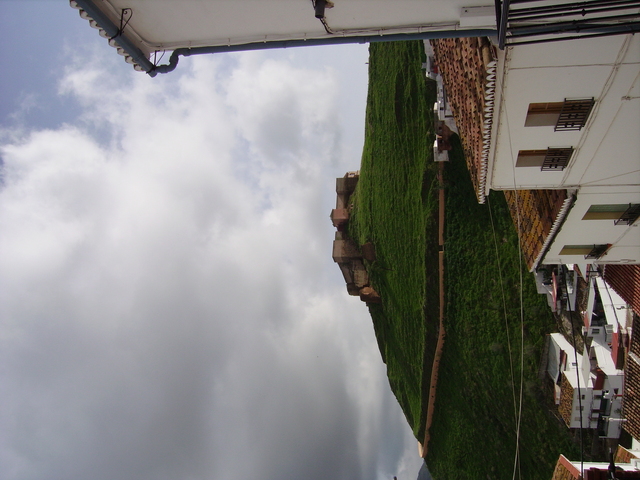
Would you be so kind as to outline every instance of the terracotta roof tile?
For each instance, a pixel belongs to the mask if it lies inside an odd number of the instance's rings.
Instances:
[[[615,463],[630,463],[630,460],[638,457],[620,444],[617,448],[614,460]]]
[[[558,406],[558,411],[568,427],[570,427],[571,422],[571,418],[573,407],[573,398],[574,390],[567,378],[563,372],[560,386],[561,392],[560,402]]]
[[[574,480],[579,478],[579,471],[570,462],[564,455],[560,455],[553,474],[552,480]]]
[[[558,228],[562,221],[561,214],[566,209],[567,203],[570,199],[567,190],[519,190],[517,191],[504,191],[505,195],[514,223],[518,228],[518,217],[520,218],[521,246],[528,267],[532,269],[539,263],[552,233]]]
[[[486,37],[472,37],[431,40],[436,62],[443,78],[443,82],[465,152],[465,156],[479,203],[484,203],[485,197],[484,193],[487,173],[487,162],[491,128],[493,121],[496,59],[495,50]]]
[[[640,336],[640,322],[635,315],[632,328],[632,336],[626,363],[625,368],[625,378],[623,398],[623,416],[626,420],[622,427],[635,438],[640,438]]]
[[[604,270],[604,279],[632,308],[636,315],[640,315],[640,264],[607,264]]]

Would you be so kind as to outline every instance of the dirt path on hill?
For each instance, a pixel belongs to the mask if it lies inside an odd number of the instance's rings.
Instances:
[[[439,366],[445,340],[444,317],[445,300],[444,291],[444,231],[445,209],[445,196],[443,172],[444,170],[444,162],[438,164],[437,178],[439,185],[439,203],[438,226],[439,259],[439,331],[436,349],[431,373],[428,405],[424,439],[420,446],[420,453],[422,458],[426,458],[428,449],[428,443],[430,439],[429,430],[432,423],[435,405]]]

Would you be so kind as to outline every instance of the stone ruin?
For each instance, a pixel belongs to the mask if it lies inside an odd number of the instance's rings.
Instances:
[[[332,258],[338,265],[344,277],[349,295],[359,296],[361,300],[367,303],[380,303],[381,299],[379,295],[370,284],[368,275],[363,260],[375,261],[375,249],[372,243],[368,242],[359,249],[357,244],[347,234],[347,227],[352,206],[349,201],[359,179],[359,172],[347,172],[344,177],[336,179],[336,191],[337,195],[336,208],[332,210],[330,217],[334,226],[337,230],[333,244]]]

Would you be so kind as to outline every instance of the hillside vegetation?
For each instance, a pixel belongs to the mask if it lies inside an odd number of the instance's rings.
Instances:
[[[434,478],[512,478],[515,464],[522,478],[549,478],[560,452],[577,459],[579,454],[568,430],[547,409],[537,375],[545,333],[552,331],[555,324],[543,297],[536,294],[532,276],[526,270],[518,254],[516,234],[502,193],[493,192],[487,205],[477,204],[459,142],[455,140],[450,162],[445,167],[446,208],[445,285],[447,304],[445,315],[446,341],[440,367],[436,406],[427,461]],[[358,243],[373,242],[379,258],[367,265],[374,288],[382,295],[383,303],[369,308],[382,357],[386,364],[390,385],[417,439],[423,439],[431,365],[437,333],[438,300],[437,269],[437,188],[431,150],[433,140],[431,112],[435,96],[434,88],[421,71],[423,56],[422,42],[373,43],[370,48],[370,67],[365,142],[349,232]],[[520,457],[515,463],[516,433],[519,429]]]
[[[370,241],[374,243],[378,260],[367,266],[373,286],[383,297],[383,305],[371,305],[370,310],[381,354],[386,363],[390,384],[416,436],[423,435],[426,411],[422,401],[425,378],[427,383],[435,344],[430,345],[427,339],[434,338],[438,312],[437,281],[437,208],[434,167],[430,145],[433,141],[431,111],[435,94],[432,84],[430,89],[421,70],[422,42],[373,44],[370,48],[369,79],[365,141],[358,185],[352,200],[354,206],[348,232],[360,244]],[[436,271],[436,276],[427,273]]]

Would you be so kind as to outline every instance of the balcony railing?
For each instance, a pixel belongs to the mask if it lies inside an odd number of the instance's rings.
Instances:
[[[605,244],[595,245],[594,243],[593,249],[583,258],[588,259],[598,259],[602,257],[608,250],[611,246],[611,244]]]
[[[640,216],[640,204],[629,204],[629,208],[621,215],[619,219],[614,221],[614,225],[632,225]]]
[[[567,147],[565,148],[548,148],[540,171],[562,171],[568,164],[573,152],[573,147]]]
[[[495,0],[499,47],[503,50],[505,46],[548,42],[580,38],[597,37],[632,33],[640,31],[640,0],[590,0],[557,2],[551,5],[543,0]]]
[[[595,101],[592,97],[591,99],[565,99],[556,124],[553,131],[580,131],[585,125],[595,103]]]

